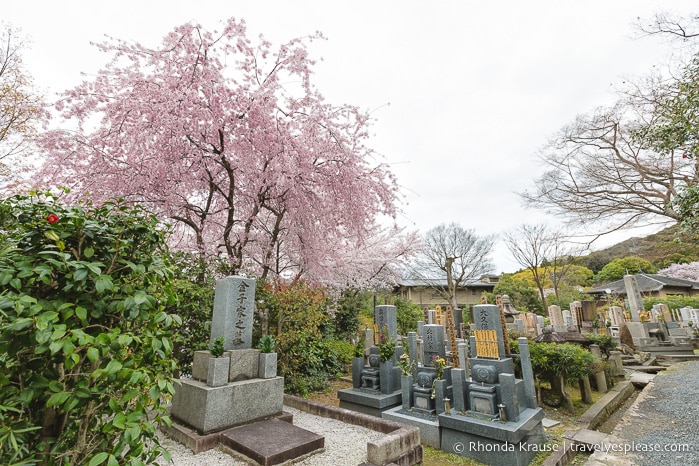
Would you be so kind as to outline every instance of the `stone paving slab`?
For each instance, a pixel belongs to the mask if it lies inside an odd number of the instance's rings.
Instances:
[[[253,460],[263,466],[270,466],[282,463],[323,449],[324,445],[324,437],[310,431],[276,419],[260,421],[227,430],[221,433],[221,444]]]
[[[560,421],[548,418],[544,418],[542,421],[542,424],[544,428],[550,428],[560,424]]]

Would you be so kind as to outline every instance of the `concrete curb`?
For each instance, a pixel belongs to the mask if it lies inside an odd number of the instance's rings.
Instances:
[[[385,466],[395,464],[399,466],[410,466],[421,463],[423,458],[423,450],[420,441],[420,433],[419,428],[348,410],[308,400],[296,396],[284,394],[284,405],[319,416],[335,419],[347,423],[363,427],[386,434],[385,436],[375,441],[367,442],[367,464],[378,466]]]
[[[575,427],[580,430],[594,430],[606,420],[628,399],[635,390],[633,384],[629,381],[622,381],[615,385],[612,389],[589,408],[579,419]],[[577,431],[569,431],[564,434],[564,441],[563,448],[553,452],[542,464],[542,466],[567,466],[574,458],[578,452],[573,447],[574,440],[570,441],[575,435]]]
[[[623,381],[615,385],[612,389],[589,408],[578,420],[577,425],[580,429],[585,429],[594,430],[605,421],[616,411],[623,402],[631,396],[635,389],[633,385],[630,381]]]

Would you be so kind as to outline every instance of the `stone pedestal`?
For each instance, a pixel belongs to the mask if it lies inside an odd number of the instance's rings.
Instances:
[[[220,358],[210,357],[208,361],[208,367],[206,380],[209,387],[218,387],[228,383],[228,378],[230,362],[229,357],[218,357]]]
[[[268,379],[257,379],[247,380],[231,383],[218,387],[210,387],[206,383],[189,379],[181,379],[181,384],[177,389],[172,401],[171,414],[172,418],[181,423],[190,426],[201,434],[218,431],[237,425],[272,416],[281,413],[283,409],[283,377],[275,377]]]
[[[276,377],[277,373],[277,353],[259,353],[259,367],[258,374],[259,378],[267,379],[271,378]]]

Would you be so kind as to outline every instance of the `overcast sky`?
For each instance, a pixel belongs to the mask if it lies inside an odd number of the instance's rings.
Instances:
[[[579,115],[615,101],[614,89],[626,78],[648,73],[654,65],[666,64],[674,50],[656,38],[639,38],[630,24],[638,17],[649,19],[657,12],[668,11],[684,14],[696,12],[696,2],[631,0],[543,1],[328,1],[151,0],[107,2],[67,0],[3,1],[0,19],[18,28],[34,42],[23,58],[37,85],[51,95],[80,83],[83,73],[92,74],[107,61],[89,42],[99,42],[107,35],[156,47],[164,35],[178,25],[194,20],[208,29],[219,29],[223,20],[232,16],[246,21],[251,39],[260,34],[277,45],[290,39],[320,31],[328,40],[314,42],[309,49],[317,60],[315,83],[330,103],[351,104],[374,111],[373,148],[382,155],[398,177],[405,199],[398,223],[423,232],[438,224],[454,221],[483,235],[497,234],[523,223],[556,222],[537,211],[526,210],[515,192],[525,190],[542,171],[534,154],[556,131]],[[495,245],[496,274],[520,268],[511,261],[503,243]],[[606,246],[633,234],[627,233],[600,241],[599,246]]]

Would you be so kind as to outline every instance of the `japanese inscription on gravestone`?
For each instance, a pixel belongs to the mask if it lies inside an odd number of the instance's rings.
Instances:
[[[395,343],[398,335],[397,332],[397,322],[396,307],[392,305],[380,305],[375,307],[374,312],[374,322],[380,333],[383,333],[386,328],[388,333],[385,338],[391,338]]]
[[[251,279],[235,276],[217,280],[215,294],[211,333],[211,341],[219,337],[224,337],[224,350],[245,349],[251,348],[255,290],[255,281]]]
[[[428,366],[433,366],[432,357],[437,356],[443,358],[447,355],[444,346],[444,327],[436,324],[428,324],[423,327],[423,349],[424,359],[423,363]]]
[[[500,357],[505,357],[506,353],[501,319],[499,307],[496,305],[484,304],[474,306],[474,311],[476,318],[474,322],[476,330],[494,330],[497,336],[498,350]]]

